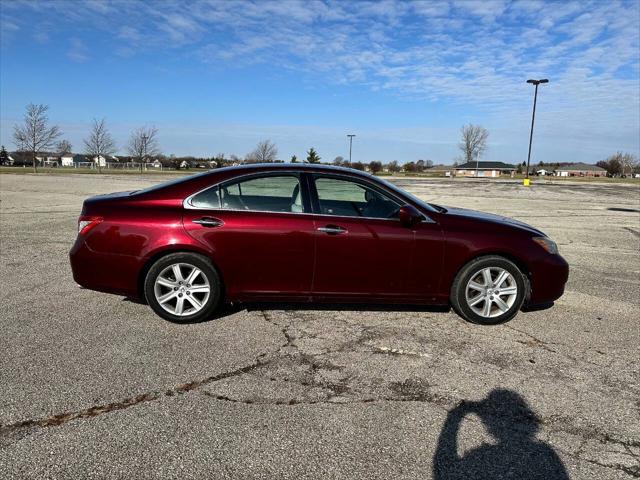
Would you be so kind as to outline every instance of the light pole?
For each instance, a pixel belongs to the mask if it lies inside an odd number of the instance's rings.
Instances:
[[[528,154],[527,165],[524,184],[527,185],[529,184],[529,176],[530,162],[532,143],[533,130],[534,126],[535,116],[537,97],[537,93],[539,84],[544,84],[550,81],[547,79],[540,79],[538,80],[530,79],[526,82],[535,85],[534,100],[533,106],[531,127]]]
[[[357,136],[354,134],[348,134],[347,137],[349,138],[349,142],[350,146],[349,147],[349,164],[351,164],[352,160],[352,145],[353,137]]]
[[[143,133],[141,137],[142,143],[141,147],[142,147],[141,151],[142,155],[141,161],[140,168],[141,173],[143,173],[143,165],[146,157],[147,143],[148,137],[146,133]]]

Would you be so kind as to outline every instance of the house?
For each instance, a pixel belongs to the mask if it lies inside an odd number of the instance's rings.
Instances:
[[[8,155],[9,165],[19,166],[30,165],[32,164],[31,154],[26,152],[13,152]]]
[[[163,166],[162,162],[158,159],[155,159],[151,164],[152,167],[155,168],[162,168]]]
[[[553,175],[553,171],[549,170],[545,168],[541,168],[537,170],[535,172],[538,176],[542,176]]]
[[[91,166],[92,163],[90,159],[84,155],[80,154],[75,154],[77,155],[73,155],[73,165],[76,167],[85,166],[83,167],[90,166]]]
[[[607,170],[592,164],[578,163],[571,165],[558,167],[555,171],[555,175],[561,177],[607,177]]]
[[[481,161],[479,162],[468,162],[454,168],[456,176],[471,177],[488,177],[493,178],[501,176],[503,174],[513,175],[515,171],[515,166],[501,162],[489,161]]]
[[[63,154],[60,158],[60,165],[63,167],[73,167],[74,165],[74,158],[73,154],[69,153],[67,154]]]
[[[41,153],[43,154],[36,155],[36,159],[37,163],[44,166],[55,167],[59,166],[59,157],[53,154],[49,153]]]

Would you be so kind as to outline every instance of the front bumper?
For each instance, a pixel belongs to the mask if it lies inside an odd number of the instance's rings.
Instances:
[[[569,274],[569,264],[559,255],[548,255],[530,266],[529,279],[531,288],[530,295],[527,305],[531,306],[550,303],[558,299],[563,295]]]

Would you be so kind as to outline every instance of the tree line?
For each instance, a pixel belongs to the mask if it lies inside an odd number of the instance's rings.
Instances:
[[[72,153],[72,145],[67,139],[60,139],[62,132],[58,126],[49,124],[48,112],[49,106],[40,104],[29,104],[26,108],[22,124],[14,124],[13,140],[18,151],[30,154],[34,172],[37,172],[37,156],[48,151],[54,151],[61,156]],[[94,118],[89,132],[83,141],[83,151],[88,157],[96,159],[105,158],[114,154],[118,148],[108,128],[104,118],[99,120]],[[134,161],[138,161],[142,172],[142,166],[146,159],[160,153],[157,137],[157,129],[153,127],[140,127],[132,132],[125,148]],[[100,173],[102,165],[99,159],[96,163]]]
[[[191,166],[220,167],[245,163],[285,162],[279,158],[277,145],[268,139],[260,141],[252,151],[245,155],[243,159],[233,154],[228,159],[221,153],[209,158],[165,156],[161,153],[158,138],[158,128],[143,126],[132,131],[124,148],[129,155],[132,162],[139,163],[141,173],[146,162],[151,159],[159,160],[163,165],[177,169]],[[49,124],[48,105],[28,104],[22,123],[14,125],[13,141],[18,151],[29,154],[34,172],[37,172],[37,157],[44,152],[53,151],[61,156],[72,154],[72,144],[67,140],[62,138],[62,132],[58,126]],[[102,165],[98,158],[107,158],[115,154],[118,148],[106,124],[106,119],[93,119],[87,136],[83,140],[83,153],[91,159],[96,159],[97,169],[101,172]],[[458,147],[462,155],[455,160],[454,167],[460,163],[477,162],[482,154],[486,151],[489,134],[488,130],[479,125],[469,124],[461,127]],[[421,173],[427,171],[434,166],[431,160],[410,161],[400,165],[396,160],[385,164],[379,161],[364,163],[359,161],[350,162],[338,155],[331,163],[338,166],[370,171],[374,174],[384,170],[393,173],[404,171],[408,173]],[[619,152],[595,164],[607,170],[609,176],[623,176],[639,170],[640,164],[637,157],[629,153]],[[321,157],[312,146],[301,160],[294,154],[287,160],[293,163],[303,161],[310,163],[320,163]],[[0,155],[0,164],[6,164],[7,153],[3,146]],[[518,172],[527,164],[518,162]],[[540,161],[539,166],[551,165]]]

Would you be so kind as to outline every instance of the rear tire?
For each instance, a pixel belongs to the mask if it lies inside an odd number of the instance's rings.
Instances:
[[[470,322],[485,325],[494,325],[507,322],[517,315],[526,297],[526,282],[522,273],[514,263],[504,257],[493,255],[476,258],[463,267],[457,275],[451,287],[450,300],[453,308],[461,317]]]
[[[169,254],[157,260],[150,268],[145,278],[144,287],[144,292],[146,300],[155,313],[166,320],[177,323],[196,323],[210,318],[220,303],[222,287],[220,278],[216,270],[206,257],[193,253],[182,252]]]

